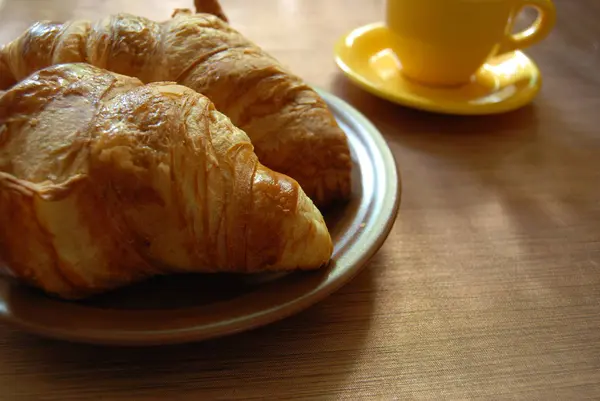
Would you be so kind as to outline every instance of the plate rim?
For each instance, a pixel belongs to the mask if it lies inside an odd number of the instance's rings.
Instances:
[[[202,324],[182,329],[168,329],[164,332],[151,331],[145,330],[132,332],[115,330],[110,331],[110,336],[105,335],[109,332],[95,329],[75,330],[43,326],[24,319],[13,313],[6,296],[15,287],[22,288],[19,284],[10,283],[10,279],[0,278],[0,320],[13,325],[25,331],[45,337],[74,342],[102,345],[145,346],[197,342],[230,335],[251,330],[279,321],[304,310],[318,303],[344,286],[368,265],[368,261],[377,253],[389,235],[396,221],[401,201],[402,184],[397,161],[386,141],[376,127],[360,112],[341,98],[323,89],[316,87],[314,88],[330,107],[357,126],[361,127],[366,134],[360,136],[373,142],[378,155],[382,157],[382,162],[389,176],[385,183],[395,184],[393,188],[386,188],[386,194],[392,197],[381,201],[385,204],[376,215],[383,225],[375,226],[368,237],[370,241],[354,263],[340,272],[338,277],[318,286],[315,290],[303,293],[298,297],[262,310],[255,315],[244,315],[239,318],[213,325]],[[136,314],[157,312],[151,310],[134,310]],[[72,308],[86,308],[86,305],[74,304]],[[119,310],[126,313],[133,310]]]

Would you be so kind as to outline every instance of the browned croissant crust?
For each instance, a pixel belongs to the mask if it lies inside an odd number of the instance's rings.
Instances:
[[[118,14],[93,22],[81,20],[58,23],[46,21],[37,22],[17,39],[0,49],[0,90],[43,67],[64,62],[84,62],[122,74],[139,78],[144,82],[175,81],[209,97],[218,109],[249,135],[260,161],[267,166],[296,179],[317,205],[325,207],[335,201],[348,198],[350,191],[350,159],[347,139],[321,97],[301,79],[287,71],[272,57],[227,24],[218,3],[213,0],[198,0],[197,6],[219,14],[221,18],[207,13],[193,14],[188,10],[177,9],[172,19],[160,23],[128,14]]]
[[[254,272],[266,270],[313,269],[327,263],[332,251],[332,242],[320,212],[293,179],[270,170],[259,163],[249,138],[216,109],[207,98],[186,87],[170,83],[143,84],[137,79],[119,75],[85,64],[66,64],[43,69],[0,95],[0,265],[22,280],[64,298],[77,298],[119,287],[151,275],[181,272]]]

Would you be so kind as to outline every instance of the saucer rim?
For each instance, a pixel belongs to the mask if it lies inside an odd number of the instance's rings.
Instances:
[[[521,91],[521,95],[515,101],[494,103],[493,104],[471,105],[463,107],[455,107],[441,104],[434,101],[430,98],[423,97],[423,101],[414,100],[404,95],[408,91],[390,91],[375,85],[372,81],[367,79],[346,63],[341,55],[343,49],[350,49],[345,44],[347,37],[361,31],[360,36],[376,29],[387,29],[384,22],[376,22],[357,27],[343,35],[335,42],[334,48],[335,62],[342,72],[353,82],[366,91],[376,96],[397,104],[419,110],[450,115],[487,115],[500,114],[516,110],[530,103],[538,94],[543,84],[543,77],[535,61],[520,49],[513,52],[516,54],[520,54],[528,60],[531,66],[531,77],[535,77],[527,88]]]

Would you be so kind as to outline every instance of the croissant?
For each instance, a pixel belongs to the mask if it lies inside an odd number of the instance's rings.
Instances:
[[[80,298],[122,286],[153,275],[187,272],[252,272],[318,268],[328,262],[332,251],[332,242],[321,214],[296,181],[261,165],[246,134],[235,126],[205,97],[186,87],[166,82],[149,84],[85,64],[74,63],[49,67],[39,71],[0,95],[0,264],[20,280],[63,298]]]
[[[301,79],[286,70],[281,64],[226,23],[219,4],[213,0],[196,1],[201,11],[214,12],[221,17],[206,13],[193,14],[188,9],[177,9],[170,20],[159,23],[142,17],[126,14],[118,14],[93,22],[82,20],[59,23],[44,21],[35,23],[17,39],[0,49],[0,89],[4,89],[37,70],[53,64],[73,62],[85,62],[118,73],[139,78],[144,82],[174,81],[209,97],[219,111],[226,115],[250,137],[260,161],[273,170],[286,174],[297,180],[311,199],[320,207],[327,207],[334,202],[349,198],[351,163],[347,139],[322,98]]]

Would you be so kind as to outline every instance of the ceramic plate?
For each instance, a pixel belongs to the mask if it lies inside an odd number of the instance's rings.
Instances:
[[[330,107],[349,139],[353,162],[353,192],[351,201],[325,216],[335,244],[332,262],[328,268],[313,272],[298,272],[289,274],[249,276],[223,275],[193,275],[160,277],[81,302],[68,302],[55,299],[5,278],[0,279],[0,317],[24,329],[41,335],[73,341],[95,343],[129,345],[150,345],[198,341],[243,331],[270,323],[300,311],[319,301],[339,288],[360,271],[380,247],[391,229],[400,204],[400,182],[393,156],[381,135],[362,115],[342,100],[324,91],[319,91]]]

